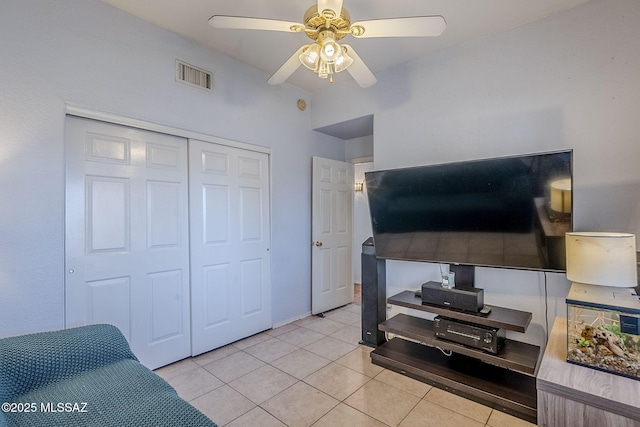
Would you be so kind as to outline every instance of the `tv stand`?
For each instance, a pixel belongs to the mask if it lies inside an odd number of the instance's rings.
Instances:
[[[399,314],[379,324],[380,330],[399,336],[378,346],[370,355],[373,363],[402,374],[463,396],[534,423],[537,415],[536,380],[534,374],[540,350],[538,346],[507,339],[501,351],[497,355],[452,342],[436,338],[433,329],[433,321],[403,314]],[[421,298],[411,291],[404,291],[387,299],[387,303],[417,310],[433,313],[468,322],[520,332],[524,332],[531,321],[531,313],[494,306],[488,315],[452,310],[445,307],[423,304]]]

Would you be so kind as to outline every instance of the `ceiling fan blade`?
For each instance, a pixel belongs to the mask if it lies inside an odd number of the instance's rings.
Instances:
[[[299,55],[310,45],[304,45],[297,50],[273,75],[269,78],[268,83],[273,85],[282,84],[297,70],[300,65],[302,65],[299,59]]]
[[[377,82],[377,79],[358,55],[350,45],[342,44],[343,48],[346,48],[348,55],[353,59],[353,63],[346,69],[356,82],[363,88],[369,87],[373,85]]]
[[[336,16],[340,16],[341,10],[342,10],[343,0],[318,0],[318,13],[322,16],[322,11],[328,9],[334,12]]]
[[[358,38],[389,37],[413,37],[436,36],[440,35],[446,27],[446,22],[442,16],[424,16],[420,17],[395,18],[355,22],[351,28],[358,26],[364,28],[364,32],[360,34],[355,33],[354,36]]]
[[[304,29],[304,25],[294,22],[268,19],[234,16],[214,15],[208,21],[211,26],[215,28],[226,29],[264,30],[272,31],[295,32],[300,31]]]

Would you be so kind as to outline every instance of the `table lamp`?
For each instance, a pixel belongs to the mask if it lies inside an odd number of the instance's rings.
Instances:
[[[568,280],[578,283],[602,286],[630,288],[638,286],[637,277],[636,242],[635,235],[630,233],[598,232],[568,232],[566,236],[566,267]]]

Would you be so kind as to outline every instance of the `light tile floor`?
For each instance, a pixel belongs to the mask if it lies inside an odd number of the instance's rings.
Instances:
[[[155,371],[170,383],[180,395],[222,427],[343,426],[353,427],[402,426],[474,427],[478,426],[507,427],[534,426],[527,422],[372,364],[369,353],[373,349],[358,344],[360,337],[360,305],[351,304],[327,313],[325,317],[310,316],[282,327],[264,332],[194,358],[189,358]]]

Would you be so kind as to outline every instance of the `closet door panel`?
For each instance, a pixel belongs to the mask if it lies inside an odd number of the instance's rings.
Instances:
[[[192,300],[192,354],[196,355],[233,342],[271,327],[269,199],[269,166],[267,154],[199,141],[189,140],[190,169],[190,196]]]
[[[190,355],[189,241],[188,222],[188,168],[187,143],[185,139],[103,122],[69,116],[66,122],[66,143],[65,326],[70,327],[95,323],[110,323],[118,327],[127,338],[136,356],[151,370]]]

